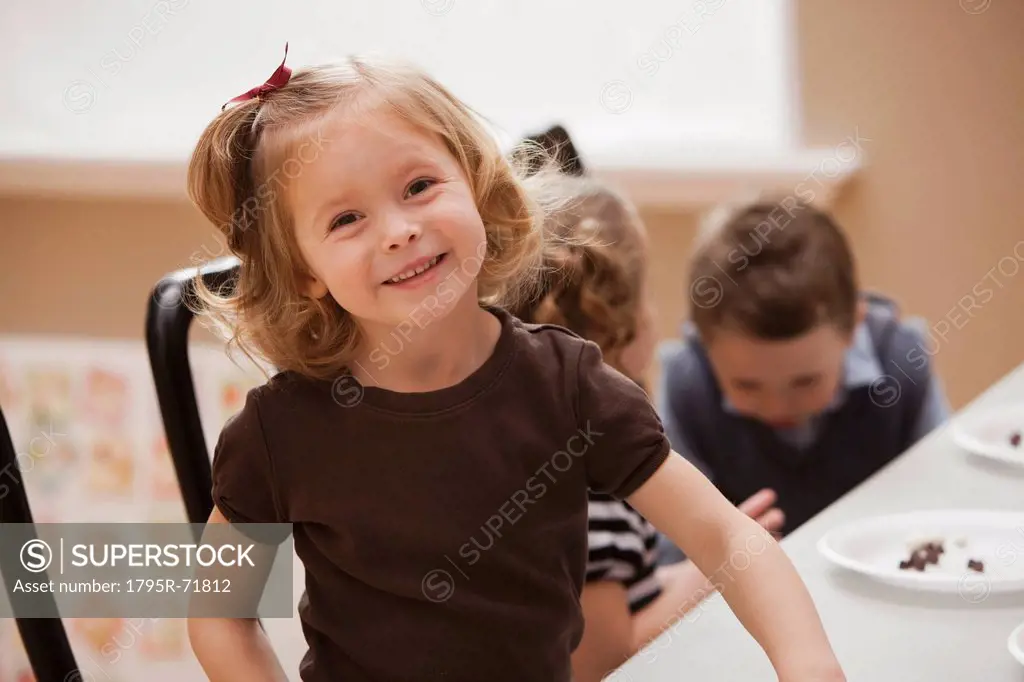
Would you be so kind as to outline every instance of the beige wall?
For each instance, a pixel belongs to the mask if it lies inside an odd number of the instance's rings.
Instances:
[[[908,312],[945,322],[949,330],[935,357],[954,405],[960,406],[1024,359],[1024,276],[1012,250],[1024,237],[1024,205],[1018,197],[1024,182],[1024,6],[1014,0],[994,0],[983,14],[969,15],[955,1],[911,0],[904,2],[815,0],[798,3],[800,83],[807,143],[828,146],[860,131],[870,166],[838,201],[837,214],[849,231],[858,254],[864,283],[896,295]],[[214,233],[191,206],[132,202],[84,202],[0,198],[0,333],[72,333],[141,339],[146,295],[160,275],[220,250]],[[647,214],[654,247],[653,279],[665,337],[674,334],[686,308],[684,259],[694,232],[694,215]],[[988,0],[970,0],[976,8]],[[1024,259],[1024,243],[1016,251]]]
[[[144,316],[149,292],[160,277],[172,269],[190,264],[194,256],[222,255],[212,227],[205,226],[201,215],[189,205],[129,202],[0,199],[0,329],[0,333],[83,334],[104,337],[143,338]]]

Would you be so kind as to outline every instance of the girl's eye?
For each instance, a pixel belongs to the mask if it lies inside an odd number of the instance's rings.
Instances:
[[[427,178],[422,178],[414,181],[409,186],[406,192],[407,197],[408,196],[419,194],[425,191],[435,184],[435,181]]]
[[[332,231],[336,229],[350,224],[354,222],[359,218],[355,213],[345,213],[335,218],[331,224],[330,229]]]

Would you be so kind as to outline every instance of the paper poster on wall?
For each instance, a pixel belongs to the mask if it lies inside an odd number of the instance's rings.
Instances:
[[[0,336],[0,402],[10,430],[35,522],[186,521],[185,513],[157,402],[148,355],[142,342],[12,336]],[[145,679],[157,682],[204,678],[189,647],[183,619],[79,619],[65,619],[65,626],[79,665],[96,680],[115,682]],[[265,381],[265,375],[249,362],[234,362],[221,347],[195,344],[189,347],[194,383],[209,450],[226,419],[242,407],[247,392]],[[0,682],[32,682],[31,670],[13,619],[0,620]]]

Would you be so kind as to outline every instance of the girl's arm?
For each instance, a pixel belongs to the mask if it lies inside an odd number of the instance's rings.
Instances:
[[[257,619],[235,618],[189,618],[188,631],[191,646],[210,682],[288,682],[288,678],[283,669]],[[215,506],[207,523],[229,523]]]
[[[272,649],[269,640],[256,619],[218,619],[205,618],[188,620],[188,632],[192,648],[210,682],[288,682],[288,678]]]
[[[760,644],[777,672],[780,682],[837,682],[845,679],[809,594],[791,562],[768,531],[735,507],[691,464],[674,451],[653,475],[628,499],[629,503],[678,546],[718,590],[746,629]]]
[[[667,630],[717,588],[712,578],[706,577],[692,561],[688,560],[660,568],[657,574],[663,592],[646,607],[634,616],[632,656]],[[781,529],[784,522],[784,512],[773,506],[777,498],[773,490],[763,489],[740,504],[738,508],[742,513],[754,520],[763,528],[773,534]]]
[[[598,682],[629,659],[636,651],[632,645],[634,638],[634,621],[629,608],[626,587],[618,582],[608,580],[588,583],[583,588],[580,600],[585,623],[584,633],[581,642],[572,655],[573,682]]]

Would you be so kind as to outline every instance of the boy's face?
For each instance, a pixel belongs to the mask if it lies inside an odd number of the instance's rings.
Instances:
[[[740,413],[759,420],[775,428],[792,428],[824,410],[833,399],[843,376],[844,356],[852,338],[830,324],[822,324],[801,336],[781,341],[768,341],[726,329],[717,329],[708,346],[707,351],[719,383],[725,395]]]

